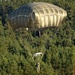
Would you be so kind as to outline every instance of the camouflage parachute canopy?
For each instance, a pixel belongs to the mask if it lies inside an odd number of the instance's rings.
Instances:
[[[32,2],[34,3],[30,3],[26,5],[21,6],[21,7],[15,10],[10,14],[9,13],[8,20],[11,26],[14,30],[19,28],[23,28],[38,29],[38,30],[41,29],[51,27],[58,27],[60,22],[62,22],[63,19],[65,19],[63,18],[67,16],[67,12],[63,9],[55,5],[43,2]]]

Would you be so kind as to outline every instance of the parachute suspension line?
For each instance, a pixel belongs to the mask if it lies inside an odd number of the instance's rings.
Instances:
[[[59,27],[57,27],[55,34],[57,34],[59,30]]]
[[[41,31],[39,30],[40,31],[34,30],[34,32],[33,36],[35,37],[36,36],[41,37]]]
[[[41,37],[41,31],[39,31],[39,37]]]
[[[60,24],[57,28],[56,32],[55,33],[56,35],[59,31],[59,29],[61,25]]]
[[[35,46],[38,47],[38,51],[37,49],[38,52],[33,55],[33,58],[35,62],[35,67],[38,74],[39,74],[41,69],[40,68],[40,61],[43,55],[43,54],[40,49],[41,49],[41,31],[39,30],[40,31],[35,30],[34,33],[34,37],[38,36],[39,40],[38,42],[39,42],[37,46],[37,42],[36,40]]]

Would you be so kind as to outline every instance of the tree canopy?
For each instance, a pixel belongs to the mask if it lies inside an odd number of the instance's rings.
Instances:
[[[49,2],[47,3],[52,3],[66,10],[68,14],[67,18],[65,18],[65,19],[58,28],[53,28],[47,29],[41,32],[41,36],[39,37],[38,37],[36,32],[34,31],[26,31],[25,29],[21,30],[23,29],[17,31],[13,31],[9,23],[8,22],[7,18],[8,14],[9,14],[14,10],[22,5],[29,3],[34,1],[34,0],[9,0],[11,1],[5,0],[6,1],[0,0],[0,75],[38,75],[37,70],[37,63],[39,59],[40,66],[40,70],[39,75],[75,75],[75,24],[75,6],[75,0],[66,0],[68,1],[62,0],[35,0],[36,1],[34,2],[40,1]],[[38,52],[42,52],[43,54],[43,56],[41,58],[40,56],[37,58],[33,59],[33,55]]]

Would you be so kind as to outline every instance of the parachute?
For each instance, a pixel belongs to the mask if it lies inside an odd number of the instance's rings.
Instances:
[[[63,9],[55,5],[49,3],[43,2],[32,2],[34,3],[30,3],[22,6],[15,10],[10,14],[8,16],[8,20],[11,26],[14,30],[21,28],[36,29],[38,30],[51,27],[58,27],[60,22],[62,22],[63,19],[67,16],[67,12]]]
[[[35,57],[39,56],[43,54],[42,52],[38,52],[34,54],[33,57]]]

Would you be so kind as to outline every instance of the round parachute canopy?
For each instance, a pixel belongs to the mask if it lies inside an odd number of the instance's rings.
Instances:
[[[60,22],[62,22],[63,19],[65,19],[63,18],[67,16],[67,12],[63,9],[55,5],[43,2],[32,2],[34,3],[30,3],[26,5],[24,5],[19,8],[15,10],[10,14],[9,13],[8,20],[11,26],[14,30],[17,29],[21,28],[36,29],[40,30],[41,29],[52,27],[58,27]]]

